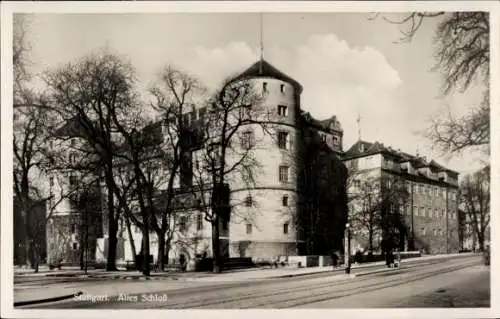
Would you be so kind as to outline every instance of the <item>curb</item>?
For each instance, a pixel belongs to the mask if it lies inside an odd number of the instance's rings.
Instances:
[[[14,307],[18,307],[36,304],[53,302],[60,301],[72,298],[83,294],[82,290],[72,294],[55,297],[50,298],[33,300],[25,301],[14,302]]]

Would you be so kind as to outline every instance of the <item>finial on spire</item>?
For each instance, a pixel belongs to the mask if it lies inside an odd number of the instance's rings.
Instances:
[[[357,121],[358,131],[358,140],[361,140],[361,128],[360,124],[361,118],[360,114],[358,113]]]
[[[261,74],[263,71],[263,61],[264,53],[263,34],[263,14],[264,13],[260,12],[260,68],[259,70]]]

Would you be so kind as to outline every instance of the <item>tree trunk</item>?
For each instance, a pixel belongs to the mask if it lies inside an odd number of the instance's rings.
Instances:
[[[143,261],[142,270],[144,275],[146,276],[150,276],[150,265],[149,260],[150,250],[149,225],[147,213],[143,213],[143,249]]]
[[[132,254],[133,254],[134,264],[135,266],[137,263],[137,254],[136,250],[135,243],[132,232],[131,227],[131,225],[129,217],[125,216],[124,215],[125,220],[130,243]]]
[[[373,252],[373,227],[369,227],[369,251],[372,252]]]
[[[480,252],[483,252],[484,250],[484,241],[485,237],[483,232],[481,231],[479,231],[477,235],[479,247]]]
[[[168,265],[169,263],[169,253],[171,249],[171,242],[172,238],[167,238],[165,242],[165,264]]]
[[[165,259],[164,261],[165,253],[165,234],[160,232],[157,233],[158,239],[158,265],[159,271],[163,272],[165,268]]]
[[[106,270],[109,271],[115,271],[117,270],[116,263],[116,255],[117,241],[118,243],[117,236],[118,224],[117,220],[111,220],[113,221],[109,221],[109,230],[110,232],[108,240],[108,250],[107,263]]]
[[[213,265],[213,272],[215,273],[219,273],[222,271],[220,253],[220,249],[219,228],[219,220],[218,216],[215,216],[215,219],[212,224],[212,243]]]
[[[39,272],[39,256],[38,252],[39,244],[38,246],[36,241],[33,248],[33,256],[34,272],[37,273]]]
[[[107,196],[108,220],[108,250],[106,270],[109,271],[116,271],[116,256],[117,240],[118,222],[115,217],[115,212],[113,190],[113,185],[114,183],[113,178],[112,163],[107,162],[107,170],[105,174],[107,190],[108,190]]]

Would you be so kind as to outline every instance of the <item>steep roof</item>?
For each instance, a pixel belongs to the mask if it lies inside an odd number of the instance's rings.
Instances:
[[[292,78],[279,70],[266,61],[264,60],[259,60],[233,79],[234,80],[240,80],[257,77],[269,77],[273,78],[287,82],[291,84],[301,93],[303,89],[302,85],[297,81]]]
[[[340,123],[335,115],[327,119],[322,120],[318,120],[313,117],[310,113],[305,111],[301,111],[301,117],[303,121],[312,126],[325,130],[329,131],[333,130],[341,132],[343,132],[343,129],[341,127]]]
[[[406,162],[410,162],[415,168],[419,168],[426,167],[434,168],[441,171],[445,171],[458,174],[457,172],[449,169],[441,165],[434,160],[426,161],[426,159],[421,157],[412,155],[407,153],[384,146],[382,143],[376,142],[372,143],[360,140],[358,140],[351,148],[344,153],[344,159],[350,159],[378,154],[382,153],[391,156],[400,163]]]

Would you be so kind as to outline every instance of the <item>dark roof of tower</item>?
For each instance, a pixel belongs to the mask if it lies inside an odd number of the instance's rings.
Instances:
[[[280,80],[287,82],[291,84],[300,92],[302,92],[302,85],[297,81],[282,72],[273,66],[265,60],[259,60],[252,65],[240,74],[233,79],[236,80],[240,80],[244,79],[257,77],[261,76],[274,78]]]

